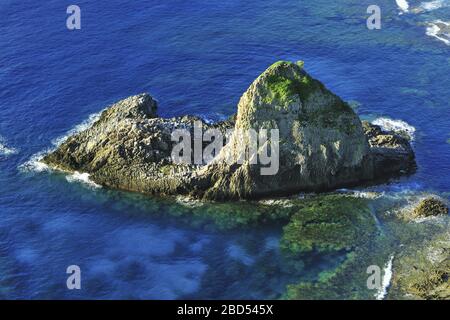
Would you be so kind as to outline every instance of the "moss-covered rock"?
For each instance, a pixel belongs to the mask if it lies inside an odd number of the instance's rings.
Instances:
[[[415,218],[419,218],[433,216],[444,215],[448,214],[449,210],[446,204],[441,200],[435,197],[428,197],[428,198],[421,200],[418,205],[414,208],[413,213],[413,217]]]
[[[432,239],[423,242],[422,244],[408,247],[399,254],[394,261],[394,274],[390,296],[391,299],[439,299],[446,300],[450,299],[450,232],[447,228],[446,232],[441,233]]]
[[[295,103],[295,98],[299,97],[302,102],[305,103],[309,97],[310,94],[317,90],[325,88],[322,84],[307,74],[295,74],[291,77],[278,73],[278,70],[286,67],[287,66],[296,66],[300,69],[304,69],[302,63],[293,64],[285,61],[278,61],[266,70],[268,74],[266,81],[267,93],[263,99],[266,104],[281,103]]]

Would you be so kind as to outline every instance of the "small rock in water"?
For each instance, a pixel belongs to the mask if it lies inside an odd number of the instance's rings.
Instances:
[[[420,202],[413,212],[413,216],[417,218],[424,217],[436,216],[440,215],[444,215],[448,214],[449,210],[446,204],[441,200],[437,198],[433,197],[428,197]]]

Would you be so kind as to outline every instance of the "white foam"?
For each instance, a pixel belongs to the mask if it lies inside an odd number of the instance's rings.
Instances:
[[[409,3],[405,0],[396,0],[396,3],[399,8],[401,11],[401,13],[405,13],[409,12]]]
[[[387,294],[388,289],[390,285],[393,273],[392,270],[394,255],[392,255],[386,264],[384,269],[384,273],[382,281],[382,285],[375,296],[376,300],[383,300]]]
[[[59,146],[66,141],[69,137],[85,130],[89,128],[99,119],[101,114],[104,110],[100,112],[92,114],[85,120],[81,123],[77,125],[62,136],[52,140],[53,147],[47,149],[39,152],[31,156],[29,160],[19,166],[19,170],[25,172],[39,172],[52,171],[45,163],[41,162],[44,157],[48,154],[52,152]]]
[[[50,168],[44,163],[40,161],[44,158],[43,157],[50,151],[43,151],[33,155],[29,160],[19,166],[19,170],[23,172],[36,172],[38,173],[43,172],[50,171]]]
[[[77,125],[62,136],[57,138],[52,141],[52,144],[56,147],[57,147],[66,141],[69,137],[86,130],[90,128],[95,122],[99,120],[101,114],[104,110],[100,112],[92,114],[85,120],[81,123]]]
[[[184,196],[177,196],[175,200],[178,204],[188,207],[193,208],[200,207],[204,204],[201,201]]]
[[[390,131],[406,133],[411,140],[414,140],[415,132],[416,132],[416,128],[401,120],[397,120],[381,117],[383,118],[378,118],[371,122],[375,125],[376,125],[380,126],[383,130],[388,131]]]
[[[440,20],[436,20],[436,21],[428,23],[428,26],[426,30],[426,35],[433,37],[443,42],[447,45],[450,45],[450,23]]]
[[[441,0],[435,0],[433,1],[422,2],[419,8],[422,9],[424,11],[431,11],[442,8],[443,7],[448,6],[448,5],[447,1]]]
[[[66,176],[66,180],[71,183],[75,182],[79,182],[93,188],[100,188],[102,187],[91,180],[90,179],[90,175],[87,173],[80,173],[76,171],[71,175]]]
[[[10,147],[7,146],[6,143],[2,137],[0,137],[0,156],[7,156],[15,154],[19,153],[18,152],[18,150],[14,148]]]
[[[272,206],[273,205],[277,205],[285,208],[289,208],[294,206],[294,205],[290,199],[269,199],[265,200],[260,200],[259,202],[264,205]]]
[[[354,196],[359,198],[368,199],[377,199],[383,196],[384,194],[384,192],[380,193],[367,191],[355,191]]]
[[[357,198],[370,199],[375,199],[379,198],[384,195],[384,192],[367,191],[355,190],[347,189],[343,188],[345,189],[339,189],[336,191],[343,193],[344,193]]]
[[[201,117],[204,121],[205,123],[210,125],[218,122],[227,120],[227,118],[225,115],[217,113],[213,113],[215,114],[206,115],[202,115]]]

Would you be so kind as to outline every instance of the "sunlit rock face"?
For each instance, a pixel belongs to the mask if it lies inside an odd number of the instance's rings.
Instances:
[[[255,80],[241,98],[238,107],[235,130],[230,142],[222,151],[217,161],[204,169],[206,175],[211,175],[211,187],[206,193],[206,197],[215,199],[232,198],[245,198],[262,197],[268,195],[292,193],[299,191],[323,191],[371,179],[374,175],[369,145],[362,128],[361,122],[349,105],[325,88],[323,84],[313,78],[304,71],[302,64],[281,61],[274,64]],[[238,134],[238,129],[242,130],[253,129],[257,131],[276,129],[279,135],[279,168],[275,174],[261,174],[261,168],[269,166],[260,163],[251,165],[249,160],[241,165],[234,163],[228,164],[224,159],[231,153],[236,159],[242,151],[242,146],[249,143]],[[276,149],[273,145],[268,149]]]

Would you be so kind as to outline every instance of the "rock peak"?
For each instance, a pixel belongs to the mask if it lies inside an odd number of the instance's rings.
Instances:
[[[105,121],[113,119],[120,120],[127,118],[134,119],[138,119],[153,118],[157,117],[157,102],[147,93],[143,93],[133,96],[129,97],[113,105],[102,113],[100,121]]]
[[[361,121],[349,106],[337,96],[331,92],[320,82],[312,78],[303,68],[302,63],[279,61],[269,67],[254,81],[240,99],[234,132],[228,145],[224,147],[218,157],[219,161],[223,158],[228,158],[230,154],[237,159],[242,151],[242,145],[248,142],[240,138],[239,131],[248,129],[259,130],[276,130],[279,134],[279,172],[273,176],[261,176],[257,165],[241,164],[218,165],[214,162],[206,171],[211,175],[213,187],[207,193],[207,198],[249,198],[267,196],[271,194],[282,194],[283,190],[298,191],[317,191],[333,189],[339,186],[354,184],[362,180],[370,180],[373,176],[373,168],[371,164],[369,145],[363,131]]]

